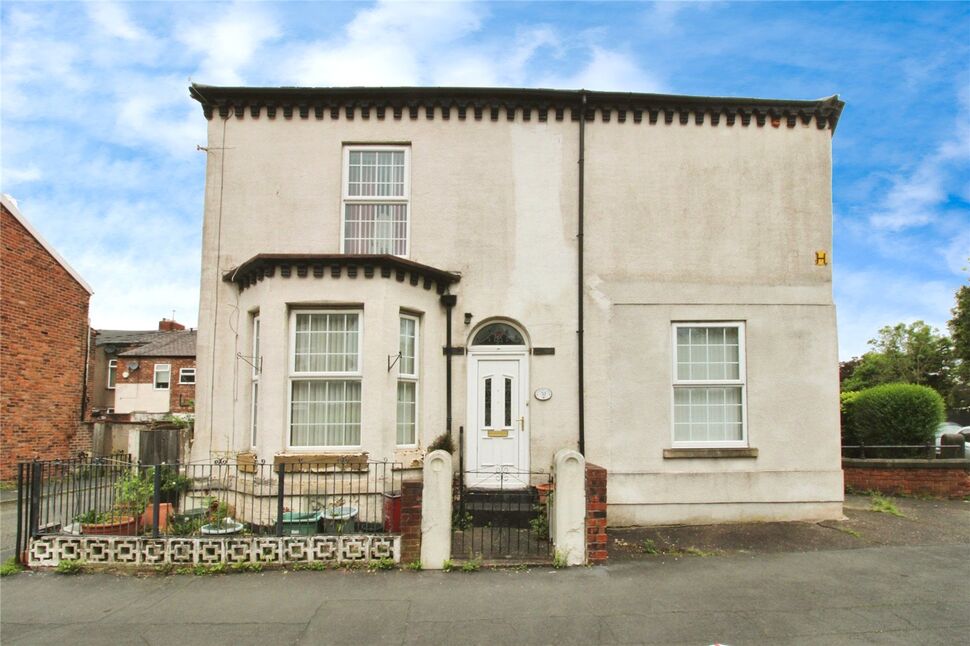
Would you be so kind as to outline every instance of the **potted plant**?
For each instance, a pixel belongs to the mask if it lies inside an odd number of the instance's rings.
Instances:
[[[321,516],[325,533],[334,533],[338,534],[351,533],[355,530],[355,524],[358,514],[358,507],[351,505],[345,505],[342,497],[334,501],[322,512]]]
[[[228,503],[212,498],[209,504],[209,512],[207,515],[208,522],[200,527],[200,532],[205,535],[227,535],[236,534],[242,531],[244,527],[243,523],[233,520],[234,509]]]
[[[108,535],[117,536],[132,535],[137,533],[137,522],[135,517],[121,513],[116,510],[101,512],[90,510],[75,517],[75,522],[79,524],[81,533],[87,535]]]

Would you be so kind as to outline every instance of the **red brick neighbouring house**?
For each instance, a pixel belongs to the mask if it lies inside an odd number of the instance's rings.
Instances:
[[[194,413],[196,357],[195,356],[196,330],[174,330],[160,331],[149,343],[117,353],[116,387],[114,395],[114,414],[119,415],[130,415],[144,418],[155,417],[170,413]]]
[[[0,288],[0,441],[0,480],[15,478],[17,461],[33,459],[60,459],[90,447],[90,437],[80,426],[83,411],[89,332],[88,309],[92,289],[37,232],[19,211],[16,201],[4,194],[0,199],[2,218],[0,222],[0,269],[3,278]]]
[[[195,332],[170,319],[161,319],[156,330],[122,330],[104,329],[94,330],[94,339],[91,350],[89,367],[87,419],[91,421],[129,419],[132,413],[145,413],[154,418],[169,413],[193,413],[195,354]],[[167,393],[154,393],[154,367],[156,363],[169,365],[172,378]]]

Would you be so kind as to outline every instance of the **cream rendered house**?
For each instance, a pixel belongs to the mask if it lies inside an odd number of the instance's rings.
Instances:
[[[209,124],[198,357],[196,460],[251,451],[270,462],[278,454],[357,453],[410,463],[432,439],[446,431],[463,440],[461,460],[469,486],[526,486],[530,472],[548,470],[555,450],[575,447],[609,472],[610,525],[769,519],[833,518],[841,515],[836,322],[831,287],[831,140],[843,103],[837,99],[787,101],[546,90],[442,88],[235,88],[192,85]]]

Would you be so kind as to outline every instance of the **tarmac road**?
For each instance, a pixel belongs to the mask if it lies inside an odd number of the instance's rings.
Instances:
[[[592,568],[479,571],[475,573],[330,571],[320,572],[274,572],[197,577],[192,575],[135,577],[107,574],[58,575],[53,573],[27,573],[5,578],[1,582],[0,638],[4,644],[176,644],[180,646],[228,644],[678,644],[963,644],[970,634],[970,582],[966,543],[707,557],[660,558]]]

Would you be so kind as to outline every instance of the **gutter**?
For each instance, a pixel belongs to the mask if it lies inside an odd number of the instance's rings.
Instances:
[[[453,395],[452,372],[452,356],[453,352],[452,341],[452,317],[453,309],[457,301],[457,296],[453,294],[443,294],[440,298],[441,304],[445,306],[446,310],[446,430],[450,439],[452,436],[452,399]]]
[[[584,394],[584,240],[584,194],[585,172],[585,129],[587,102],[586,90],[581,90],[580,95],[578,176],[578,203],[577,260],[578,264],[577,277],[577,322],[578,369],[578,450],[580,454],[585,456],[585,417]]]

